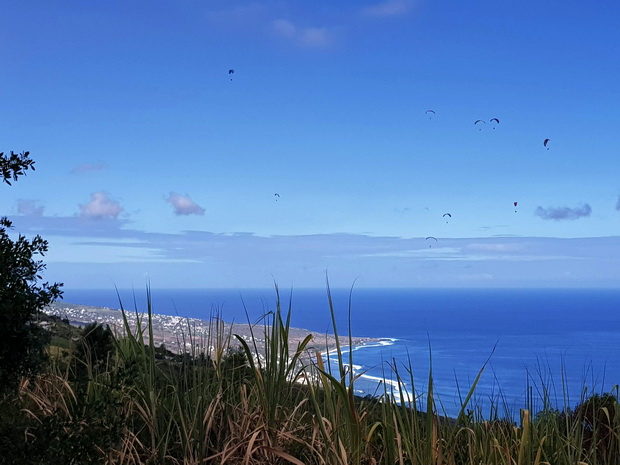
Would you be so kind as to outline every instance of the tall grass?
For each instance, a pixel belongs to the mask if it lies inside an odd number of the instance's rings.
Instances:
[[[620,412],[617,387],[609,393],[583,396],[578,406],[570,406],[564,379],[561,388],[565,401],[562,410],[554,410],[548,400],[554,388],[544,377],[521,410],[518,423],[509,415],[499,416],[502,406],[501,394],[491,408],[492,419],[480,417],[475,392],[486,362],[464,394],[459,415],[448,419],[434,385],[431,357],[425,392],[418,392],[411,360],[393,360],[385,364],[385,381],[375,397],[357,398],[354,387],[361,374],[354,371],[350,324],[352,304],[349,298],[349,333],[342,337],[336,324],[336,310],[327,286],[327,305],[331,314],[336,343],[331,349],[336,357],[308,351],[310,335],[293,347],[289,344],[292,297],[283,310],[277,285],[275,308],[264,316],[263,325],[251,327],[250,341],[226,331],[218,310],[212,312],[208,334],[199,334],[188,324],[181,341],[188,353],[160,360],[153,342],[153,308],[148,289],[146,314],[123,308],[124,328],[115,338],[116,351],[105,362],[87,366],[85,380],[75,376],[76,363],[91,363],[86,360],[55,358],[47,373],[22,383],[19,398],[2,404],[2,413],[13,412],[13,416],[2,416],[0,441],[3,451],[0,463],[10,463],[11,453],[28,457],[20,463],[196,464],[298,464],[335,465],[356,464],[467,465],[620,464]],[[544,407],[538,412],[533,411],[534,397]]]

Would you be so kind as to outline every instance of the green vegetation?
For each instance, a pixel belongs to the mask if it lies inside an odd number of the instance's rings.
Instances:
[[[396,395],[386,386],[380,398],[359,398],[353,394],[358,375],[353,370],[352,352],[346,364],[335,322],[335,313],[328,287],[328,298],[336,339],[337,366],[325,366],[319,353],[309,353],[310,335],[291,352],[289,341],[291,306],[282,311],[278,294],[276,311],[265,315],[264,350],[259,350],[255,333],[250,340],[225,332],[221,319],[214,317],[207,338],[196,338],[189,325],[184,341],[192,348],[189,353],[175,354],[154,345],[150,293],[146,321],[140,321],[133,332],[126,317],[123,334],[113,334],[109,328],[94,323],[80,330],[57,318],[42,318],[39,311],[61,295],[59,284],[37,284],[46,265],[32,258],[47,251],[47,242],[37,236],[31,242],[21,236],[14,242],[7,233],[12,224],[5,218],[0,219],[0,464],[147,464],[151,465],[246,464],[370,465],[377,464],[422,465],[544,465],[608,465],[620,463],[620,409],[617,386],[614,392],[587,397],[573,409],[554,410],[546,399],[541,399],[547,408],[533,416],[530,408],[522,409],[520,423],[498,417],[487,420],[476,417],[477,405],[471,405],[480,373],[472,385],[456,418],[441,417],[436,406],[441,404],[434,394],[432,368],[428,374],[428,391],[421,401],[406,405],[395,400],[407,398],[399,381]],[[0,152],[0,170],[7,185],[35,166],[26,153],[6,157]],[[402,374],[394,362],[392,378],[415,386],[410,362]],[[44,351],[50,335],[43,325],[51,330],[53,346]],[[232,345],[233,335],[242,347]]]
[[[45,266],[41,260],[36,260],[37,255],[43,256],[48,249],[48,243],[37,235],[31,241],[21,235],[14,241],[7,232],[12,228],[12,222],[3,216],[0,220],[0,394],[16,390],[21,375],[33,375],[41,369],[45,362],[45,346],[49,341],[48,333],[35,323],[40,310],[62,295],[60,288],[62,284],[40,283]],[[28,151],[18,155],[12,151],[9,157],[0,152],[0,172],[4,183],[11,185],[11,180],[16,181],[29,169],[34,169],[34,161],[30,159]]]
[[[151,343],[150,299],[147,319],[132,332],[127,322],[124,335],[115,335],[99,325],[91,325],[79,331],[56,319],[52,330],[63,348],[55,348],[46,371],[33,378],[22,378],[17,397],[5,396],[0,405],[0,463],[65,464],[97,463],[116,464],[356,464],[493,464],[514,465],[563,464],[617,464],[620,456],[620,423],[618,391],[588,397],[577,406],[559,411],[548,408],[534,415],[529,409],[522,409],[520,422],[499,418],[485,420],[476,416],[477,406],[471,404],[477,379],[465,397],[461,414],[451,419],[438,414],[436,406],[441,404],[431,390],[416,405],[401,405],[387,387],[379,398],[354,396],[356,378],[350,363],[344,363],[343,348],[337,346],[338,366],[326,367],[320,357],[305,350],[310,339],[303,340],[294,351],[289,349],[288,336],[291,308],[285,311],[278,305],[275,312],[266,315],[265,331],[246,340],[224,332],[219,319],[214,318],[209,337],[197,340],[189,330],[186,336],[193,348],[189,354],[174,354]],[[403,374],[395,370],[396,379],[414,381],[410,365]],[[266,339],[265,353],[257,354],[257,339]],[[242,349],[234,348],[234,341],[239,339]]]

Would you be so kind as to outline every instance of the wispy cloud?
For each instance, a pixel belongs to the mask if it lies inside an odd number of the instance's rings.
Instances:
[[[191,198],[187,195],[183,196],[173,192],[171,192],[166,200],[169,203],[173,206],[174,211],[175,215],[204,215],[205,209],[200,206],[191,200]]]
[[[32,216],[43,216],[44,212],[44,207],[38,204],[38,200],[24,199],[19,199],[17,202],[17,211],[19,215]]]
[[[288,39],[300,45],[310,47],[323,47],[329,45],[333,39],[333,34],[327,27],[299,27],[289,20],[280,18],[273,21],[272,24],[272,28],[275,33],[280,36]]]
[[[384,17],[399,16],[407,13],[411,10],[412,2],[405,0],[389,0],[372,5],[362,8],[361,12],[364,16],[377,17]]]
[[[283,19],[277,19],[273,21],[272,26],[273,30],[278,34],[285,37],[294,38],[297,33],[297,29],[295,25],[291,22],[287,20]]]
[[[494,275],[489,273],[471,273],[469,274],[462,274],[455,276],[459,281],[472,282],[491,281],[495,279]]]
[[[441,262],[502,262],[506,263],[511,262],[529,262],[567,260],[576,260],[580,258],[569,254],[560,255],[538,254],[519,252],[506,253],[505,251],[499,250],[494,253],[484,253],[488,251],[480,251],[480,253],[470,253],[466,247],[461,248],[455,247],[437,247],[439,248],[418,249],[384,252],[364,255],[365,257],[382,258],[404,258],[415,259],[416,261]],[[488,252],[490,252],[494,249],[490,246]]]
[[[482,231],[489,231],[495,229],[507,228],[511,226],[506,224],[502,224],[500,225],[495,225],[491,226],[489,225],[485,226],[481,226],[479,229]]]
[[[474,243],[468,244],[465,248],[469,250],[488,252],[517,252],[522,251],[524,247],[524,243],[516,243],[494,242],[488,242],[484,243]]]
[[[119,203],[109,198],[108,194],[105,192],[96,192],[91,194],[91,200],[87,203],[79,206],[80,210],[79,216],[83,218],[100,220],[105,219],[116,219],[123,210]]]
[[[71,170],[71,174],[79,174],[89,172],[98,171],[102,171],[107,169],[107,165],[103,163],[96,163],[92,164],[90,163],[81,164],[76,166]]]
[[[210,275],[211,283],[226,287],[252,287],[271,286],[274,276],[294,282],[296,286],[318,287],[324,284],[324,270],[329,270],[330,276],[348,286],[351,280],[360,277],[368,286],[409,287],[413,285],[453,287],[462,282],[467,285],[520,286],[617,286],[620,273],[620,236],[566,239],[529,237],[460,239],[440,239],[439,245],[429,248],[424,238],[379,237],[357,234],[333,234],[274,236],[259,236],[248,233],[216,233],[204,231],[184,231],[177,233],[155,233],[132,229],[128,220],[87,221],[77,216],[69,217],[22,216],[14,218],[23,234],[40,234],[50,241],[50,269],[64,269],[73,274],[73,280],[83,280],[86,287],[88,276],[133,282],[145,273],[175,287],[197,287],[205,285],[195,277]],[[104,277],[101,267],[102,263],[111,264]]]
[[[48,217],[24,216],[19,218],[20,227],[23,231],[76,239],[80,239],[79,244],[144,249],[152,252],[163,260],[183,260],[206,261],[214,259],[224,262],[234,258],[251,257],[258,261],[270,262],[274,260],[290,261],[292,256],[301,263],[326,262],[343,260],[355,264],[360,264],[366,260],[393,258],[402,259],[409,263],[428,261],[481,262],[528,262],[577,260],[581,261],[587,258],[612,258],[620,260],[620,253],[610,254],[610,250],[620,250],[620,236],[611,237],[562,239],[552,238],[520,237],[440,239],[438,244],[429,247],[424,237],[408,238],[341,233],[300,235],[260,236],[250,233],[216,233],[205,231],[184,231],[177,233],[153,233],[131,229],[127,220],[113,218],[104,222],[83,221],[80,217]]]
[[[587,217],[591,215],[592,210],[589,204],[586,203],[582,206],[574,208],[564,207],[556,207],[544,208],[540,206],[536,208],[535,214],[543,219],[549,220],[574,220],[583,217]]]

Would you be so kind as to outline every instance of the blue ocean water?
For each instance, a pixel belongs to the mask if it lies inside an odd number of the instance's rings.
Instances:
[[[407,398],[421,398],[425,396],[432,355],[432,372],[437,408],[449,415],[456,415],[470,386],[485,363],[489,359],[469,407],[488,417],[495,406],[500,416],[517,416],[520,408],[541,409],[544,397],[559,408],[576,406],[584,392],[608,392],[620,383],[620,290],[530,289],[471,290],[369,289],[345,290],[331,290],[339,334],[348,334],[349,307],[352,335],[385,338],[381,343],[360,347],[351,352],[356,373],[361,375],[354,386],[359,394],[379,395],[395,386],[392,366],[396,368],[403,379]],[[161,290],[152,291],[153,312],[205,319],[217,312],[227,321],[246,322],[246,312],[253,323],[276,306],[275,290]],[[292,326],[333,333],[326,289],[280,290],[282,309],[292,308]],[[144,310],[146,306],[146,291],[112,290],[65,290],[66,302],[119,308],[119,294],[124,308]]]

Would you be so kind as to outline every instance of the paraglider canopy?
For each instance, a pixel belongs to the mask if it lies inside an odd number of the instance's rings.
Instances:
[[[429,117],[429,119],[432,119],[432,115],[434,115],[437,113],[434,110],[430,109],[426,111],[425,114],[432,114]]]
[[[434,242],[438,242],[438,241],[435,237],[431,236],[425,238],[426,241],[431,240],[431,243],[429,243],[429,247],[432,247],[432,240],[436,241]]]
[[[546,149],[549,150],[549,148],[547,146],[550,140],[551,139],[546,138],[548,139],[545,139],[543,143],[544,147],[548,148]]]
[[[474,124],[475,125],[477,125],[479,123],[485,124],[485,122],[486,121],[482,120],[478,119],[480,120],[476,120]],[[479,130],[483,129],[480,126]]]
[[[229,69],[228,72],[229,76],[230,75],[234,74],[234,69]],[[230,80],[232,81],[232,77]]]
[[[495,122],[498,126],[499,122],[499,119],[497,118],[493,118],[490,121],[491,123]],[[493,129],[495,129],[495,125],[494,123]]]
[[[519,203],[515,201],[514,203],[513,201],[513,204],[515,208],[515,213],[517,212],[516,208],[518,204]]]
[[[277,200],[281,197],[280,196],[277,192],[276,194],[275,192],[274,197],[278,197],[274,200],[279,201]]]
[[[450,218],[453,216],[449,213],[445,213],[441,216],[444,217],[448,216]],[[448,223],[448,221],[445,222]]]

